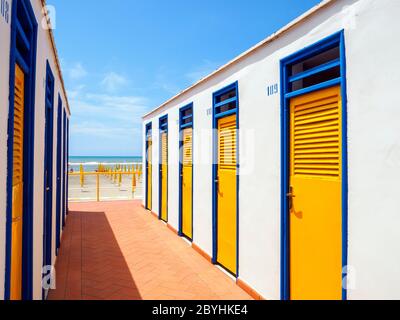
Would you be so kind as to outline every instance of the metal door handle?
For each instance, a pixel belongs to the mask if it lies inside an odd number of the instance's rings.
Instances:
[[[46,191],[50,191],[50,187],[48,187],[47,186]]]
[[[293,198],[294,198],[297,196],[294,194],[293,187],[290,187],[289,189],[289,193],[287,193],[287,196],[289,200],[289,210],[292,210],[293,208]]]

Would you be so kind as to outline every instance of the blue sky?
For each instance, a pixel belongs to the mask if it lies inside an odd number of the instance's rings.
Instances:
[[[71,156],[133,156],[141,154],[141,117],[148,111],[249,48],[280,28],[319,2],[321,0],[204,0],[198,1],[166,0],[47,0],[48,4],[56,8],[55,36],[73,116],[71,120]]]

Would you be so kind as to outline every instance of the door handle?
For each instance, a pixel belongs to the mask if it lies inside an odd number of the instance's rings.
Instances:
[[[293,199],[297,196],[294,193],[293,187],[290,187],[289,189],[289,193],[287,193],[287,195],[289,202],[289,210],[292,210],[293,208]]]
[[[221,194],[220,193],[220,190],[219,185],[220,181],[219,180],[219,176],[218,178],[214,180],[214,181],[216,185],[217,193]]]
[[[47,187],[46,190],[47,192],[50,191],[50,187]]]
[[[14,223],[18,222],[22,220],[22,217],[17,217],[12,219],[12,223]]]

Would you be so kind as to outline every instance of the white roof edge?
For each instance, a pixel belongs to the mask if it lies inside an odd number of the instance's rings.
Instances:
[[[145,119],[157,112],[165,106],[204,82],[205,82],[217,74],[228,68],[232,65],[240,61],[244,58],[258,49],[262,47],[271,42],[295,26],[308,18],[312,15],[326,6],[331,3],[338,0],[324,0],[294,20],[279,30],[257,44],[235,58],[219,68],[207,76],[201,79],[176,95],[169,99],[159,106],[143,116],[142,119]]]
[[[66,102],[66,106],[69,114],[70,117],[71,115],[71,111],[66,90],[62,72],[59,58],[58,53],[55,42],[54,34],[53,33],[50,19],[48,16],[48,12],[46,6],[46,0],[41,0],[42,7],[44,8],[44,14],[47,22],[50,39],[52,46],[56,64],[58,71],[61,84],[65,98]]]

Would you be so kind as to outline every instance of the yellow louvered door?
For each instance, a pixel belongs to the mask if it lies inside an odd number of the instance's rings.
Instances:
[[[342,199],[341,194],[342,164],[342,130],[341,126],[342,114],[340,87],[334,87],[305,95],[291,100],[291,171],[290,176],[291,194],[290,229],[290,275],[291,299],[298,300],[339,300],[342,296],[342,215],[341,211]]]
[[[147,146],[147,159],[148,157],[147,164],[147,209],[152,210],[152,141],[151,137],[150,140],[148,137]]]
[[[161,140],[162,146],[161,171],[161,189],[162,187],[161,194],[161,219],[166,222],[167,222],[168,218],[167,207],[167,199],[168,181],[168,177],[167,179],[168,173],[168,137],[167,133],[162,133]]]
[[[217,208],[217,262],[235,275],[237,271],[237,263],[236,259],[237,251],[237,245],[236,241],[237,237],[237,169],[236,139],[237,135],[236,124],[236,115],[223,118],[218,121],[218,145],[217,196],[218,207]]]
[[[190,239],[192,239],[193,235],[192,224],[192,191],[193,185],[192,181],[193,155],[192,151],[193,145],[193,132],[192,128],[188,128],[183,131],[183,153],[182,176],[182,231],[184,235]]]
[[[20,67],[16,65],[15,74],[14,115],[13,169],[12,190],[12,244],[11,267],[11,287],[10,294],[11,300],[21,300],[22,296],[22,252],[23,230],[23,195],[24,171],[23,167],[24,149],[24,96],[25,92],[24,90],[25,76]]]

